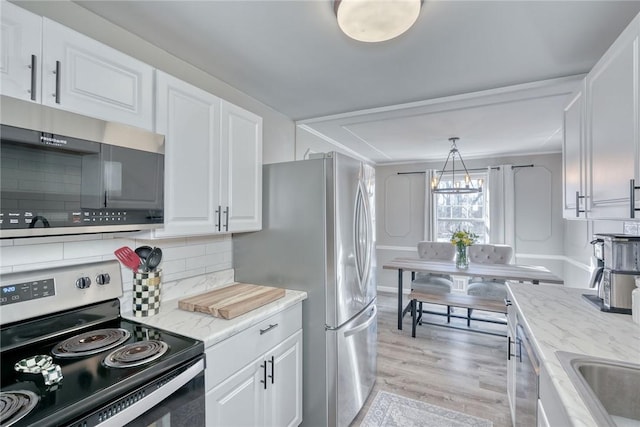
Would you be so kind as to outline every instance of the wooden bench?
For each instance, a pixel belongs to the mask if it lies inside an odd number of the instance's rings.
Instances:
[[[500,336],[506,336],[506,334],[499,334],[494,332],[478,330],[474,330],[448,325],[443,325],[422,320],[423,313],[427,313],[446,316],[449,325],[451,317],[462,318],[467,319],[467,327],[469,327],[471,320],[502,324],[506,324],[506,319],[503,321],[490,319],[472,318],[471,313],[473,309],[506,314],[508,309],[503,301],[488,299],[480,297],[463,294],[447,293],[449,294],[431,294],[413,291],[409,294],[410,304],[410,308],[412,319],[412,337],[416,337],[416,327],[418,323],[423,324],[423,323],[449,327]],[[422,303],[427,303],[447,306],[447,314],[422,310]],[[450,307],[454,307],[467,308],[467,316],[459,316],[451,313]]]

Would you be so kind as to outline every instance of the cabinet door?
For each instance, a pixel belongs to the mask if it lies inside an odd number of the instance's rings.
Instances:
[[[512,423],[515,427],[516,424],[515,417],[515,402],[516,380],[516,364],[515,343],[515,325],[510,323],[508,326],[507,369],[507,396],[511,415]]]
[[[588,135],[591,154],[591,213],[591,218],[630,218],[630,179],[636,178],[638,134],[638,97],[640,93],[638,89],[639,17],[627,28],[587,76]]]
[[[149,130],[153,130],[153,71],[152,67],[53,21],[43,18],[43,95],[42,100],[44,104],[109,121],[116,121]]]
[[[156,76],[157,83],[156,100],[157,133],[165,134],[165,225],[163,230],[157,230],[155,236],[160,237],[211,234],[218,232],[218,208],[220,197],[220,173],[219,169],[220,157],[220,99],[211,94],[164,73],[157,71]]]
[[[537,426],[535,427],[552,427],[548,419],[543,405],[540,399],[538,399],[537,414]]]
[[[42,29],[42,18],[13,4],[3,0],[0,4],[1,31],[0,44],[0,71],[1,75],[0,86],[0,94],[36,102],[41,102],[41,85],[40,72]]]
[[[264,425],[264,384],[260,382],[264,378],[264,373],[258,362],[253,362],[206,394],[206,426],[213,426],[238,427],[257,426]],[[214,366],[207,369],[215,369]]]
[[[571,100],[564,110],[563,119],[564,136],[563,141],[563,204],[564,218],[568,219],[585,218],[586,214],[585,180],[585,170],[584,170],[586,154],[584,150],[584,111],[585,103],[584,90],[582,86],[579,91],[573,95]]]
[[[265,412],[265,425],[270,426],[290,427],[297,426],[302,422],[302,331],[301,329],[272,350],[267,356],[268,378]]]
[[[222,187],[228,191],[222,198],[227,202],[222,204],[228,209],[225,213],[223,231],[236,232],[261,230],[262,223],[262,118],[230,103],[223,101],[221,111],[222,123],[223,158],[228,160],[222,164],[222,175],[226,182]]]

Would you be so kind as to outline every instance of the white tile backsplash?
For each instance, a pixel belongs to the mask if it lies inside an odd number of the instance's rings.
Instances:
[[[230,273],[233,281],[232,258],[232,240],[231,235],[156,240],[140,239],[130,233],[118,233],[116,234],[100,234],[12,239],[0,240],[0,274],[78,264],[115,259],[114,251],[123,246],[134,248],[142,245],[157,246],[163,250],[163,260],[159,267],[163,269],[163,283],[182,282],[187,278],[208,274],[209,279],[202,279],[209,283],[213,280],[217,283],[221,278],[211,279],[210,275],[224,270],[223,278],[227,278]],[[122,278],[125,295],[130,295],[132,286],[132,271],[121,265]],[[172,296],[181,291],[179,287],[172,291]]]
[[[629,222],[625,221],[624,223],[623,230],[624,234],[637,235],[639,235],[640,227],[640,223],[638,222]]]
[[[107,240],[98,240],[74,242],[64,242],[64,258],[69,259],[99,256],[107,254],[113,254],[118,249],[124,246],[134,246],[129,239],[109,239]]]
[[[63,254],[63,243],[48,243],[39,245],[19,246],[16,245],[0,247],[0,266],[9,266],[49,262],[64,259]]]

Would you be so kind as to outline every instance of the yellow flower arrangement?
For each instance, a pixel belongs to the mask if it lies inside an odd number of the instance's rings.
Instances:
[[[472,233],[466,230],[459,230],[454,232],[453,233],[450,242],[454,245],[460,247],[460,246],[464,247],[469,246],[476,242],[478,236],[474,233]]]
[[[468,268],[469,260],[466,248],[474,243],[478,238],[477,234],[464,230],[460,230],[453,232],[450,242],[456,247],[456,267],[460,269],[464,269]]]

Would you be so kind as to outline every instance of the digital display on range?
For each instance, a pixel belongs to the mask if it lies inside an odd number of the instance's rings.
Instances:
[[[54,279],[43,279],[43,280],[7,285],[0,287],[0,305],[5,305],[43,298],[55,295],[55,290]]]

